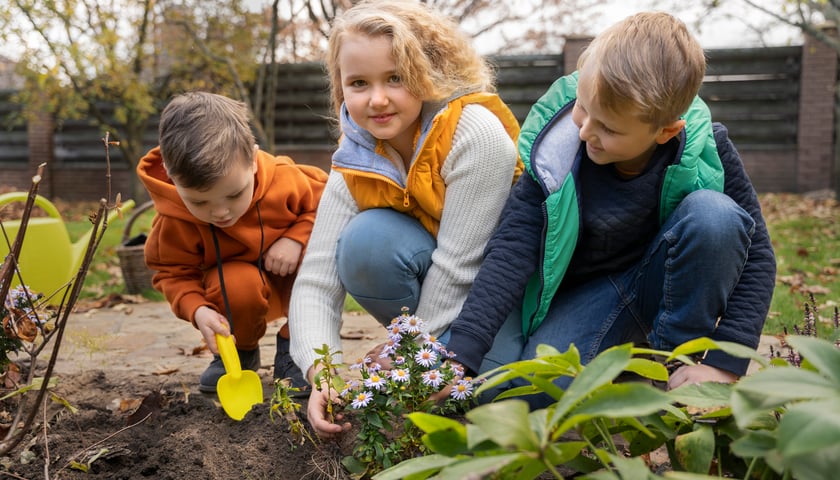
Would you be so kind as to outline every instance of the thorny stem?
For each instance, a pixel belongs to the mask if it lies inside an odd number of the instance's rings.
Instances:
[[[14,242],[11,246],[10,251],[0,268],[0,298],[4,303],[10,288],[12,277],[17,272],[19,276],[17,261],[19,257],[25,235],[42,177],[43,171],[46,164],[42,163],[37,168],[36,175],[32,177],[31,185],[20,222],[20,226]]]
[[[44,432],[44,447],[45,451],[44,472],[44,476],[45,480],[49,480],[49,469],[50,459],[49,444],[47,434],[47,406],[45,401],[42,408],[43,414],[42,425]]]
[[[101,199],[98,213],[91,219],[93,226],[82,263],[72,283],[72,289],[68,292],[66,287],[58,310],[55,330],[45,337],[41,345],[30,353],[31,366],[27,381],[30,385],[33,379],[37,356],[49,341],[52,334],[56,338],[42,382],[28,416],[22,425],[18,422],[25,412],[28,404],[24,396],[18,407],[14,425],[0,444],[0,456],[5,455],[18,446],[24,437],[24,433],[30,430],[40,406],[43,404],[58,355],[67,321],[83,288],[84,280],[91,264],[96,250],[101,242],[108,223],[107,210],[120,207],[120,197],[118,193],[116,200],[109,204],[105,198]],[[5,301],[11,282],[11,277],[16,269],[21,247],[45,164],[40,164],[32,182],[16,240],[0,272],[0,300]],[[116,143],[108,141],[110,134],[106,132],[104,142],[106,162],[106,189],[109,199],[111,194],[111,179],[109,146]],[[49,469],[47,463],[44,469]]]

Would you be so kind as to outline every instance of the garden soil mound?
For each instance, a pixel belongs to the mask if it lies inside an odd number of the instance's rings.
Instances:
[[[190,479],[349,479],[340,466],[340,459],[352,451],[351,437],[337,443],[317,444],[290,433],[290,422],[270,410],[273,386],[272,373],[276,331],[283,323],[273,321],[261,345],[262,368],[258,372],[263,382],[264,403],[256,405],[240,422],[226,416],[216,396],[198,393],[197,377],[212,359],[193,326],[174,318],[165,303],[148,302],[135,304],[122,303],[73,314],[68,324],[56,367],[54,397],[38,415],[35,427],[9,456],[1,458],[0,478],[49,479]],[[346,314],[342,332],[345,356],[350,362],[381,341],[383,329],[369,316]],[[300,400],[300,419],[305,423],[306,399]]]

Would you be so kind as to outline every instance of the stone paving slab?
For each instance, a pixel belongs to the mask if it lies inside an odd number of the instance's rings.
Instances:
[[[211,359],[210,351],[202,350],[202,337],[192,325],[176,318],[165,302],[147,302],[136,304],[121,304],[114,307],[71,314],[55,370],[61,374],[72,374],[94,369],[140,375],[160,375],[180,372],[198,375],[205,369]],[[342,331],[343,341],[342,350],[346,363],[360,358],[374,346],[384,341],[386,331],[368,314],[345,313]],[[261,376],[270,379],[276,344],[275,334],[285,320],[270,322],[265,336],[260,343],[262,365]],[[779,348],[778,338],[763,335],[759,352],[769,356],[769,345]]]
[[[90,310],[82,313],[74,313],[70,316],[55,369],[60,374],[72,374],[95,369],[144,375],[158,375],[172,373],[176,371],[198,375],[206,368],[212,358],[208,350],[202,348],[203,342],[200,334],[192,325],[175,317],[166,302],[147,302],[136,304],[121,304],[111,308]],[[370,315],[345,313],[342,335],[347,336],[342,347],[346,359],[356,359],[385,339],[385,331]],[[286,320],[270,322],[266,333],[260,344],[262,369],[259,373],[264,377],[271,378],[271,372],[276,346],[276,333]]]

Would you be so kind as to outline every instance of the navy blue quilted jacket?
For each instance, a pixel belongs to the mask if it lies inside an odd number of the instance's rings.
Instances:
[[[539,266],[541,251],[544,247],[542,236],[545,223],[541,207],[546,200],[546,194],[542,186],[530,175],[522,175],[512,190],[502,215],[499,227],[487,245],[484,261],[460,314],[451,326],[451,336],[448,347],[469,370],[476,372],[483,358],[492,345],[496,333],[514,308],[521,307],[527,283]],[[747,260],[739,282],[731,293],[727,309],[711,339],[734,342],[753,348],[757,347],[769,307],[775,283],[775,257],[756,193],[725,127],[717,122],[713,125],[714,139],[724,172],[723,191],[755,219],[756,226]],[[732,357],[720,351],[710,351],[703,363],[741,375],[746,372],[749,361]]]

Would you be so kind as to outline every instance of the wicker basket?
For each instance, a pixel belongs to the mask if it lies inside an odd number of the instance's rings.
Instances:
[[[146,235],[141,233],[129,239],[132,227],[137,218],[144,212],[154,206],[153,201],[148,201],[136,209],[130,217],[125,227],[121,244],[117,249],[121,269],[128,294],[138,294],[147,289],[152,288],[152,276],[154,272],[146,266],[144,252]]]

